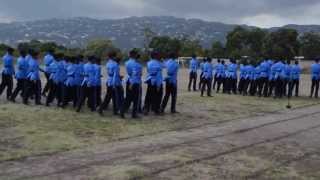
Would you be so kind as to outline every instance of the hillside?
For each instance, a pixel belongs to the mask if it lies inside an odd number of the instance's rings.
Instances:
[[[38,39],[44,41],[54,41],[60,44],[71,47],[83,47],[88,41],[88,40],[100,38],[108,38],[114,41],[117,46],[124,49],[135,47],[142,47],[144,40],[144,29],[149,28],[158,35],[167,35],[173,37],[184,37],[186,36],[198,40],[206,47],[210,46],[213,40],[218,41],[225,42],[225,37],[236,25],[205,21],[197,19],[187,19],[163,16],[157,17],[133,17],[113,20],[109,19],[102,20],[87,18],[57,19],[40,20],[36,21],[21,22],[17,22],[6,24],[4,23],[0,24],[0,43],[4,43],[12,45],[16,45],[17,43],[34,39]],[[288,25],[284,27],[294,28],[301,32],[313,31],[320,32],[320,25]],[[271,28],[272,31],[278,28]],[[242,25],[244,26],[249,28],[249,26]]]

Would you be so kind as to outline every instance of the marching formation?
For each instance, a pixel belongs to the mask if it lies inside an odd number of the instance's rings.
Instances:
[[[205,58],[201,63],[194,55],[189,63],[190,75],[188,89],[190,92],[193,87],[193,91],[197,91],[197,86],[201,93],[203,97],[205,90],[207,90],[207,95],[211,97],[211,91],[214,90],[219,93],[221,89],[223,93],[230,94],[237,94],[264,97],[271,97],[278,98],[295,96],[298,97],[299,93],[300,77],[302,69],[297,60],[291,65],[291,61],[271,60],[264,60],[258,63],[253,62],[248,62],[245,60],[238,66],[236,61],[232,59],[227,65],[224,60],[217,60],[217,64],[213,66],[211,58]],[[319,60],[316,60],[311,66],[311,77],[312,83],[310,97],[318,98],[320,75],[320,67]],[[199,70],[201,71],[199,84],[197,85],[197,75]],[[238,68],[240,72],[238,77]]]
[[[15,102],[18,95],[20,95],[24,104],[28,105],[30,99],[34,99],[36,105],[42,105],[41,97],[46,96],[45,105],[50,106],[55,100],[58,107],[64,108],[71,103],[77,112],[80,112],[85,103],[92,111],[96,111],[102,115],[112,101],[114,115],[120,115],[123,119],[132,104],[132,118],[138,118],[139,112],[148,115],[151,111],[158,115],[164,113],[170,97],[171,97],[171,113],[177,113],[176,109],[177,87],[177,78],[179,67],[177,60],[178,57],[176,53],[169,53],[165,56],[156,51],[152,52],[149,60],[147,64],[147,72],[145,81],[147,88],[143,108],[142,105],[142,85],[143,67],[140,61],[140,54],[135,50],[130,51],[129,58],[125,63],[126,77],[121,76],[120,69],[120,60],[117,56],[117,52],[109,52],[106,65],[107,79],[106,83],[107,91],[104,99],[102,101],[102,86],[101,59],[94,56],[89,56],[85,58],[81,55],[72,57],[52,51],[47,52],[43,60],[45,68],[40,68],[39,52],[32,50],[26,51],[20,51],[20,56],[15,64],[15,58],[13,57],[14,49],[9,48],[3,58],[3,62],[2,81],[0,87],[0,96],[6,88],[7,100]],[[41,83],[40,72],[44,73],[47,81],[43,89]],[[13,91],[14,80],[14,76],[17,81],[15,89]],[[165,91],[162,89],[165,83]],[[166,71],[163,77],[164,68]],[[122,85],[125,84],[125,91]]]
[[[156,51],[152,52],[146,66],[147,71],[146,78],[142,81],[143,71],[143,66],[139,60],[141,55],[135,50],[130,51],[129,58],[125,63],[126,76],[122,76],[120,70],[120,60],[115,52],[109,52],[106,64],[106,94],[102,100],[102,84],[101,59],[94,56],[69,56],[49,50],[43,59],[45,69],[40,68],[39,52],[32,50],[26,52],[22,50],[16,62],[13,56],[14,49],[9,48],[3,58],[2,81],[0,85],[0,96],[6,90],[7,100],[14,102],[19,94],[24,104],[28,105],[30,99],[34,99],[36,105],[42,105],[41,96],[46,97],[44,105],[49,106],[55,101],[58,107],[64,108],[71,103],[77,112],[81,111],[83,105],[87,105],[92,112],[96,111],[102,115],[112,101],[114,115],[120,115],[123,119],[132,105],[132,118],[138,118],[138,114],[148,115],[151,111],[158,115],[163,114],[171,97],[171,113],[176,113],[177,87],[177,80],[179,68],[177,53],[173,52],[164,55]],[[264,97],[280,98],[284,97],[299,96],[300,75],[302,70],[298,60],[292,65],[290,61],[272,60],[264,60],[258,63],[244,60],[238,65],[236,61],[232,59],[227,63],[223,60],[217,60],[217,64],[213,64],[211,58],[205,58],[201,63],[194,54],[189,63],[190,77],[188,87],[188,91],[200,89],[202,98],[206,90],[207,96],[211,97],[213,89],[216,93],[237,94]],[[310,97],[318,98],[320,78],[320,65],[318,59],[311,66],[311,77],[312,83]],[[47,80],[43,89],[39,72],[43,72]],[[142,83],[147,85],[144,101],[142,104]],[[201,71],[199,83],[197,84],[199,70]],[[165,76],[162,75],[165,68]],[[17,83],[13,83],[15,78]],[[238,69],[240,72],[238,77]]]

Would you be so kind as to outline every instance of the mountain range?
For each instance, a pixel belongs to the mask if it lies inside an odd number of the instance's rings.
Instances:
[[[59,44],[69,47],[84,47],[88,41],[101,38],[107,38],[113,41],[116,46],[123,49],[127,49],[135,47],[143,47],[145,39],[144,32],[146,28],[150,29],[157,35],[165,35],[179,38],[188,37],[195,40],[199,40],[204,47],[209,47],[213,41],[218,41],[225,42],[227,34],[239,25],[233,24],[227,24],[216,22],[210,22],[197,19],[187,19],[168,16],[152,16],[150,17],[132,17],[120,19],[106,19],[102,20],[82,17],[66,19],[53,19],[32,21],[5,23],[0,23],[0,43],[15,45],[19,43],[35,39],[46,42],[47,41],[53,41]],[[287,25],[283,27],[296,29],[299,33],[303,33],[311,31],[316,32],[320,32],[320,25]],[[273,31],[282,27],[273,27],[267,30]],[[253,28],[252,26],[240,25],[247,28]]]

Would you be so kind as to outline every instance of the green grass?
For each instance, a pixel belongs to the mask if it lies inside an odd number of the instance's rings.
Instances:
[[[0,161],[19,159],[25,157],[89,147],[125,138],[152,133],[160,132],[199,125],[206,123],[212,123],[264,113],[272,112],[278,110],[284,110],[287,102],[286,100],[278,100],[253,97],[232,96],[224,95],[217,95],[213,98],[200,98],[197,94],[187,93],[179,97],[178,110],[182,113],[177,115],[168,115],[159,117],[153,116],[145,117],[140,120],[124,120],[107,113],[105,117],[101,117],[96,113],[92,113],[88,111],[81,113],[77,113],[70,109],[60,109],[53,107],[26,106],[19,104],[4,103],[0,105]],[[292,103],[294,107],[317,103],[317,101],[305,98],[292,99]]]

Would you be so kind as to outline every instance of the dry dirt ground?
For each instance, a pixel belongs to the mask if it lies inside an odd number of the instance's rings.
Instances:
[[[48,108],[44,107],[25,106],[2,101],[0,105],[0,179],[117,179],[161,179],[165,180],[176,179],[280,179],[320,179],[320,108],[319,101],[303,97],[292,99],[293,109],[289,110],[285,108],[287,101],[268,98],[247,97],[231,95],[214,94],[214,98],[199,98],[199,92],[189,92],[185,91],[187,76],[187,72],[182,70],[180,76],[178,109],[181,113],[177,115],[154,116],[144,117],[139,121],[122,120],[107,113],[105,118],[86,110],[80,114],[75,113],[71,108],[63,110],[53,107]],[[309,79],[307,75],[303,77],[301,94],[307,97],[309,90]]]
[[[3,162],[0,165],[0,178],[5,179],[133,179],[319,179],[320,153],[320,135],[319,106],[312,106],[291,111],[274,113],[267,116],[254,117],[216,125],[209,125],[177,131],[167,132],[145,137],[139,137],[80,150],[45,156],[27,158],[23,160]]]

